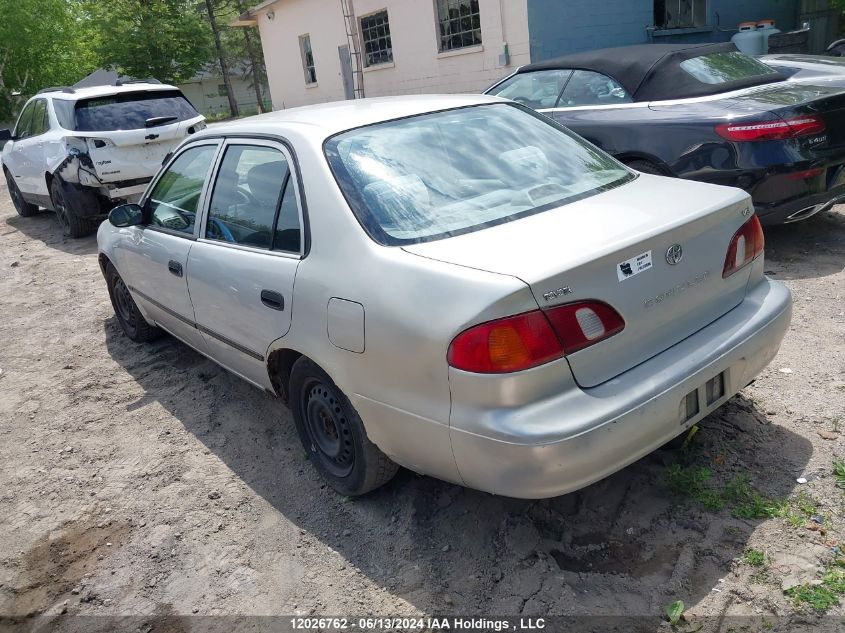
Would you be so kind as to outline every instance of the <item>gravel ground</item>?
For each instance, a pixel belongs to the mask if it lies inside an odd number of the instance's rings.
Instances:
[[[704,422],[686,450],[666,447],[619,473],[578,493],[540,502],[499,498],[402,471],[392,483],[363,499],[347,500],[328,490],[306,460],[286,408],[170,337],[145,346],[128,342],[116,322],[96,260],[96,239],[63,240],[53,214],[18,218],[3,186],[0,193],[0,612],[2,630],[70,630],[83,619],[59,616],[140,616],[131,630],[190,631],[201,618],[155,620],[161,616],[462,614],[478,616],[587,615],[661,615],[667,604],[681,599],[687,612],[678,629],[691,631],[739,615],[745,630],[795,630],[838,622],[845,610],[831,603],[827,617],[783,590],[795,584],[811,591],[837,557],[842,530],[843,496],[832,473],[832,459],[843,454],[840,426],[845,425],[845,220],[841,208],[804,223],[767,230],[767,272],[791,286],[795,299],[794,321],[778,357],[755,383]]]

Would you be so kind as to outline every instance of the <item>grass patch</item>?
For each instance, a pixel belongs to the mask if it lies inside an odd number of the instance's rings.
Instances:
[[[766,558],[765,553],[760,550],[750,548],[745,552],[744,559],[747,564],[756,567],[764,567],[766,564]]]
[[[773,499],[763,495],[752,486],[747,475],[741,474],[735,476],[722,486],[713,482],[713,474],[708,468],[696,467],[684,467],[676,462],[667,468],[664,479],[668,492],[674,496],[694,500],[710,511],[718,511],[729,508],[733,517],[741,519],[761,519],[784,518],[794,527],[803,526],[812,517],[818,514],[818,505],[812,497],[803,492],[792,498],[784,500]],[[839,462],[841,472],[843,489],[845,489],[845,462]]]
[[[821,584],[815,585],[806,584],[787,590],[786,594],[792,597],[796,605],[806,605],[818,612],[823,613],[840,603],[840,597],[845,594],[845,570],[841,567],[830,567],[826,571]]]
[[[837,459],[833,459],[833,474],[836,480],[836,485],[841,489],[845,490],[845,461]]]

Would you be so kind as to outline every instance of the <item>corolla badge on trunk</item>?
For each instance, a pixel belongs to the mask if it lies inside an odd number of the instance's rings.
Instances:
[[[665,255],[665,258],[668,264],[672,265],[676,265],[682,260],[683,256],[683,250],[681,244],[674,244],[668,248]]]
[[[703,271],[702,273],[693,278],[683,282],[655,296],[644,300],[643,304],[646,309],[650,308],[657,304],[659,304],[666,300],[680,295],[690,289],[704,282],[711,277],[710,271]]]

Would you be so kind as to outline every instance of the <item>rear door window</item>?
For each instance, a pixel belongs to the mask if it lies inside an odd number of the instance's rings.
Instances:
[[[35,109],[36,101],[33,101],[26,105],[24,109],[21,113],[15,128],[15,137],[18,139],[24,139],[31,135],[30,131],[30,127]]]
[[[610,77],[600,73],[582,70],[575,70],[560,98],[559,107],[567,107],[593,105],[611,105],[629,103],[633,101],[631,97],[619,83]]]
[[[104,131],[141,129],[174,123],[197,117],[198,113],[179,90],[159,90],[157,91],[145,91],[127,92],[106,96],[79,100],[76,104],[72,129],[78,131]]]
[[[47,113],[46,101],[43,99],[36,100],[31,121],[29,126],[30,136],[37,136],[46,132],[49,128]]]
[[[769,76],[779,74],[778,71],[758,60],[748,56],[738,51],[730,51],[709,54],[688,59],[680,63],[680,67],[687,73],[699,81],[706,84],[722,84],[752,78]]]
[[[169,166],[156,183],[149,197],[148,203],[151,214],[151,226],[175,231],[189,235],[193,235],[196,222],[197,207],[210,166],[218,146],[215,144],[192,147],[181,153]]]
[[[513,100],[535,109],[556,107],[561,92],[572,74],[572,70],[563,70],[559,69],[516,74],[488,91],[488,93]]]
[[[298,252],[300,227],[298,208],[288,162],[283,153],[273,147],[242,145],[231,145],[227,149],[219,169],[210,202],[205,238],[229,243],[263,249],[271,249]]]

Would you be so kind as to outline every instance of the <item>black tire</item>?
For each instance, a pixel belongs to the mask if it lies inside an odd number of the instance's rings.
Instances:
[[[132,298],[127,287],[113,265],[109,263],[106,267],[106,280],[110,298],[117,318],[126,336],[132,340],[139,343],[148,342],[159,338],[162,334],[162,330],[155,326],[148,323],[145,319]]]
[[[398,470],[398,466],[379,450],[368,438],[362,421],[346,397],[325,372],[307,357],[301,357],[292,367],[289,384],[290,402],[294,420],[302,443],[314,466],[334,490],[348,496],[362,495],[379,487],[390,481]]]
[[[11,199],[19,216],[24,217],[31,217],[38,213],[39,209],[37,205],[26,202],[9,171],[4,168],[4,172],[6,179]]]
[[[94,225],[88,218],[80,216],[77,210],[79,204],[96,204],[96,198],[86,192],[76,191],[77,200],[69,200],[65,193],[61,180],[55,176],[50,183],[50,197],[58,220],[62,228],[64,237],[78,238],[86,236],[92,232]]]
[[[664,176],[671,176],[667,171],[660,166],[650,161],[644,160],[631,160],[626,163],[627,166],[641,173]]]

